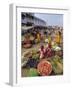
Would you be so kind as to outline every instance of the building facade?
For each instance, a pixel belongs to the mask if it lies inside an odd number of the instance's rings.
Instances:
[[[26,25],[27,26],[46,26],[46,22],[43,20],[35,16],[34,17],[34,13],[23,13],[22,11],[21,18],[22,16],[21,21],[22,19],[21,23],[22,21],[22,26]]]

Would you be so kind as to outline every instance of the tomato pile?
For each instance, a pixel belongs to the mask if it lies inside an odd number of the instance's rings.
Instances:
[[[37,69],[39,74],[43,76],[47,76],[47,75],[51,74],[52,70],[52,66],[51,63],[45,60],[43,60],[38,64]]]

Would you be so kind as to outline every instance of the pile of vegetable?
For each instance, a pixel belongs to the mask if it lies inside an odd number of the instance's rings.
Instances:
[[[24,54],[24,59],[22,63],[22,69],[25,69],[25,76],[43,76],[54,75],[58,75],[63,74],[63,61],[61,57],[57,55],[55,55],[51,57],[48,59],[49,58],[40,59],[40,56],[37,50],[33,50],[30,52],[28,52]]]
[[[63,72],[63,61],[60,57],[56,55],[57,56],[52,57],[51,64],[52,64],[52,68],[55,74],[57,75],[58,74],[62,74]]]

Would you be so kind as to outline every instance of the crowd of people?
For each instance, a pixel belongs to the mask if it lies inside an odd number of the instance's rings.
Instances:
[[[50,67],[48,66],[49,64],[51,68],[50,72],[54,71],[53,70],[53,68],[52,70],[53,66],[55,68],[54,64],[52,67],[52,63],[51,61],[49,62],[48,60],[50,59],[51,60],[53,59],[52,57],[56,58],[55,56],[59,56],[57,58],[60,57],[61,60],[62,58],[61,62],[63,59],[63,30],[59,28],[60,29],[53,28],[55,29],[48,30],[50,29],[40,29],[42,30],[38,29],[34,29],[25,33],[22,37],[24,38],[22,42],[22,50],[26,49],[24,50],[28,51],[25,55],[24,53],[24,57],[28,58],[26,62],[28,63],[22,64],[23,69],[27,69],[29,67],[30,69],[28,70],[32,69],[36,69],[34,70],[37,71],[37,67],[39,66],[38,64],[42,62],[40,61],[44,61],[42,63],[46,62],[48,65],[47,64],[48,69]],[[55,64],[57,62],[57,65],[59,65],[56,69],[54,69],[55,72],[58,73],[59,70],[59,74],[63,72],[62,69],[64,68],[61,68],[62,67],[62,62],[61,64],[60,61],[54,61],[53,63]],[[44,70],[42,74],[43,75],[47,75],[47,73],[49,74],[49,72],[47,72],[44,73]],[[42,75],[41,74],[38,73],[38,75]],[[40,70],[44,68],[40,67],[41,68]],[[58,67],[60,66],[61,66],[59,69]],[[25,60],[24,58],[23,60]]]

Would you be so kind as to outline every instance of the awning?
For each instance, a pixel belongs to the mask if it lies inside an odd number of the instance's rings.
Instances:
[[[21,29],[24,30],[28,30],[34,28],[34,26],[22,26]]]

